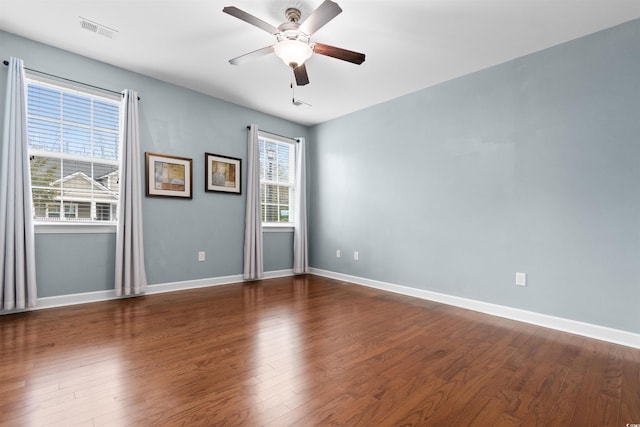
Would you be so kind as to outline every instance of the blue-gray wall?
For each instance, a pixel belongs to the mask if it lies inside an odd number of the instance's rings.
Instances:
[[[313,267],[640,333],[640,163],[640,21],[635,21],[521,58],[313,127],[310,148],[310,254]],[[514,286],[515,271],[528,273],[528,287]],[[354,250],[359,251],[360,261],[353,261]],[[336,249],[342,249],[342,258],[335,258]],[[400,76],[389,76],[389,85]]]
[[[203,193],[203,153],[207,151],[245,159],[245,126],[253,121],[276,133],[307,136],[309,159],[310,263],[312,267],[513,307],[638,333],[640,329],[640,275],[637,267],[640,251],[640,21],[635,21],[415,93],[309,129],[178,87],[8,34],[0,32],[0,59],[18,55],[29,67],[114,89],[133,88],[143,97],[140,105],[142,150],[194,158],[194,200],[143,199],[147,268],[150,283],[163,283],[237,274],[241,273],[244,196]],[[112,288],[113,234],[73,235],[39,234],[36,238],[40,297]],[[291,269],[291,234],[265,233],[266,270]],[[514,272],[528,273],[528,287],[514,287]],[[205,249],[208,262],[197,263],[196,253]],[[6,68],[0,66],[0,82],[6,79]],[[360,252],[360,261],[352,261],[353,250]],[[334,250],[341,249],[343,256],[336,259]]]
[[[204,153],[208,152],[246,159],[246,125],[256,122],[263,129],[285,135],[306,136],[308,128],[185,89],[4,32],[0,32],[0,60],[14,56],[23,59],[27,67],[118,91],[128,88],[136,90],[142,99],[139,105],[141,150],[193,158],[193,200],[157,198],[143,198],[146,269],[150,285],[242,274],[246,165],[243,161],[243,195],[204,192]],[[113,289],[115,234],[36,234],[36,259],[39,297]],[[292,269],[292,233],[265,233],[265,271]],[[0,68],[0,99],[5,99],[7,66]],[[198,251],[206,251],[206,262],[197,262]],[[0,107],[0,117],[4,117],[4,101]]]

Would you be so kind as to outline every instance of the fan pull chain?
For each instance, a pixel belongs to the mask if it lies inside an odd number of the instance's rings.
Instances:
[[[295,104],[295,97],[294,80],[295,76],[293,67],[292,69],[291,67],[291,77],[290,86],[292,93],[292,104]]]

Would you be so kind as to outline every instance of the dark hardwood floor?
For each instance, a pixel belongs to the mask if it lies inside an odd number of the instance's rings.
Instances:
[[[640,350],[612,344],[461,309],[314,276],[302,276],[168,293],[0,316],[0,424],[4,426],[76,426],[112,425],[169,426],[325,426],[624,426],[628,423],[640,423]]]

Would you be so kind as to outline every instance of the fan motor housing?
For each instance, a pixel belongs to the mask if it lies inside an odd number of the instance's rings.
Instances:
[[[300,24],[295,22],[287,22],[279,26],[278,29],[280,32],[277,36],[278,41],[287,40],[297,40],[305,43],[309,43],[309,36],[305,34],[299,30]]]

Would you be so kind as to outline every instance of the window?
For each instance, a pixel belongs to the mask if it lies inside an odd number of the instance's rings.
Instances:
[[[72,218],[74,219],[78,217],[78,204],[64,203],[63,202],[64,214],[63,218],[68,219]],[[46,205],[46,218],[60,218],[60,203],[51,203]]]
[[[292,225],[294,213],[292,209],[293,203],[293,193],[295,189],[295,147],[293,143],[284,139],[277,139],[259,132],[260,174],[261,206],[262,221],[264,225]]]
[[[62,86],[56,82],[40,80],[28,75],[27,82],[27,120],[34,219],[38,222],[65,222],[70,223],[85,222],[116,222],[119,185],[119,99],[82,91],[78,88]]]

